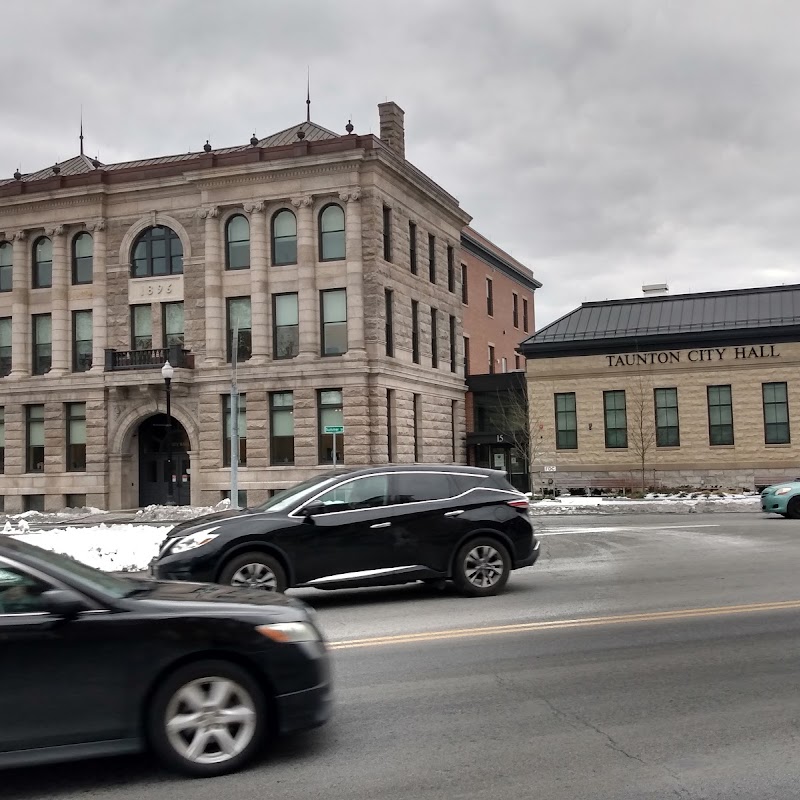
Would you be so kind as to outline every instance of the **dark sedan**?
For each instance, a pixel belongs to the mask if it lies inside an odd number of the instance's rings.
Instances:
[[[277,594],[186,583],[169,583],[118,578],[6,536],[0,538],[0,767],[28,765],[152,749],[168,765],[191,776],[212,776],[236,770],[258,754],[272,735],[311,728],[327,720],[330,703],[328,659],[322,637],[304,603]]]
[[[437,584],[451,580],[468,596],[494,595],[504,588],[511,570],[534,564],[539,552],[528,510],[528,499],[512,487],[502,473],[492,470],[449,465],[400,466],[330,471],[286,491],[256,508],[218,513],[177,525],[170,533],[150,568],[160,578],[211,582],[279,591],[298,586],[334,589],[358,586],[382,586],[422,580]]]

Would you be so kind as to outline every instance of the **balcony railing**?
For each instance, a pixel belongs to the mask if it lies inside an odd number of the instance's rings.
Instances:
[[[178,345],[174,345],[167,348],[152,348],[128,351],[118,351],[110,348],[105,351],[105,371],[122,371],[152,369],[160,369],[167,360],[175,368],[194,368],[194,356],[187,350]]]

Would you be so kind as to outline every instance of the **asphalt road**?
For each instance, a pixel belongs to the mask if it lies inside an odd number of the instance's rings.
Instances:
[[[144,757],[8,772],[0,776],[2,798],[98,798],[163,800],[237,798],[388,800],[415,798],[541,798],[549,800],[592,798],[734,798],[787,800],[800,795],[797,753],[800,742],[800,580],[800,523],[748,513],[695,515],[540,518],[544,551],[538,565],[513,575],[507,593],[497,598],[470,600],[420,587],[339,593],[297,592],[316,607],[334,649],[337,690],[336,716],[326,728],[283,742],[264,762],[244,773],[212,781],[187,782],[165,773]]]

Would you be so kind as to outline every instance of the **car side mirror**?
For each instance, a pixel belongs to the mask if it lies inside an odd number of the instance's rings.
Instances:
[[[305,506],[302,511],[302,515],[307,523],[308,522],[313,523],[313,517],[318,514],[322,513],[325,505],[318,503]]]
[[[57,589],[53,589],[44,592],[41,596],[45,607],[51,614],[67,621],[75,619],[81,612],[86,610],[87,607],[85,602],[81,596],[68,590]]]

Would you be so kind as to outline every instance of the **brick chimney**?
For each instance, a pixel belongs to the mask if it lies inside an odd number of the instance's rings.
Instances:
[[[401,158],[405,160],[404,115],[404,111],[393,101],[378,104],[380,123],[380,139]]]

